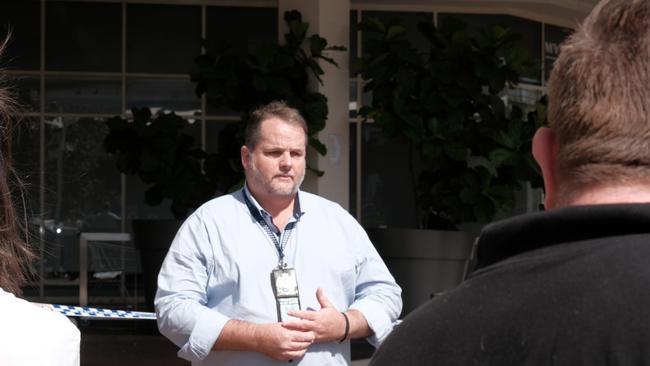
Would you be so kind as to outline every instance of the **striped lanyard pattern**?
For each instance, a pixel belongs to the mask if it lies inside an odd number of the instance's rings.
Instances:
[[[277,251],[278,255],[278,264],[280,268],[285,268],[287,265],[284,260],[285,255],[284,250],[293,231],[298,221],[289,222],[285,228],[284,233],[275,234],[259,211],[250,200],[246,191],[244,191],[243,194],[245,202],[251,214],[257,222],[262,228],[270,239]],[[282,238],[278,238],[279,235]]]

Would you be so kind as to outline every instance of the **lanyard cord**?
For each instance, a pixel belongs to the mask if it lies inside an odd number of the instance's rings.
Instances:
[[[245,202],[251,214],[262,228],[272,242],[276,249],[278,254],[279,264],[280,267],[286,267],[284,260],[285,255],[284,250],[289,239],[298,221],[289,222],[286,226],[284,232],[280,234],[281,238],[281,242],[269,226],[265,219],[262,216],[257,208],[253,205],[245,191],[243,193]]]

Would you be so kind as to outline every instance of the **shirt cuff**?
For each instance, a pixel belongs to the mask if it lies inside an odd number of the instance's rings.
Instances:
[[[194,362],[200,361],[206,358],[211,351],[222,330],[229,318],[208,308],[203,308],[197,318],[195,325],[190,335],[188,342],[182,346],[178,352],[178,356],[189,361]]]
[[[384,305],[375,302],[367,299],[362,299],[353,303],[348,309],[354,309],[360,311],[364,316],[370,328],[374,334],[366,338],[370,344],[376,347],[386,338],[393,328],[394,323],[390,316],[386,311]]]

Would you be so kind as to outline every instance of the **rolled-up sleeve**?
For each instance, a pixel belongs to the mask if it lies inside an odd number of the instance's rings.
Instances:
[[[155,305],[159,330],[165,336],[181,348],[177,356],[190,361],[199,361],[207,357],[229,318],[213,309],[207,307],[207,290],[208,282],[211,271],[214,266],[212,253],[212,249],[206,229],[199,218],[192,215],[182,226],[176,236],[164,261],[158,277],[158,289],[156,294]]]
[[[357,282],[355,290],[355,300],[349,308],[361,311],[374,334],[366,339],[376,347],[386,338],[397,322],[402,309],[401,289],[392,276],[363,229],[359,226],[357,236],[360,244],[357,256]]]

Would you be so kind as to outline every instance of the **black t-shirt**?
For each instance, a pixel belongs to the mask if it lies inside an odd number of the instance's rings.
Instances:
[[[650,204],[606,205],[573,207],[526,215],[487,226],[482,233],[478,245],[478,268],[458,287],[433,299],[409,314],[376,351],[370,365],[492,365],[497,366],[520,365],[650,365]]]

